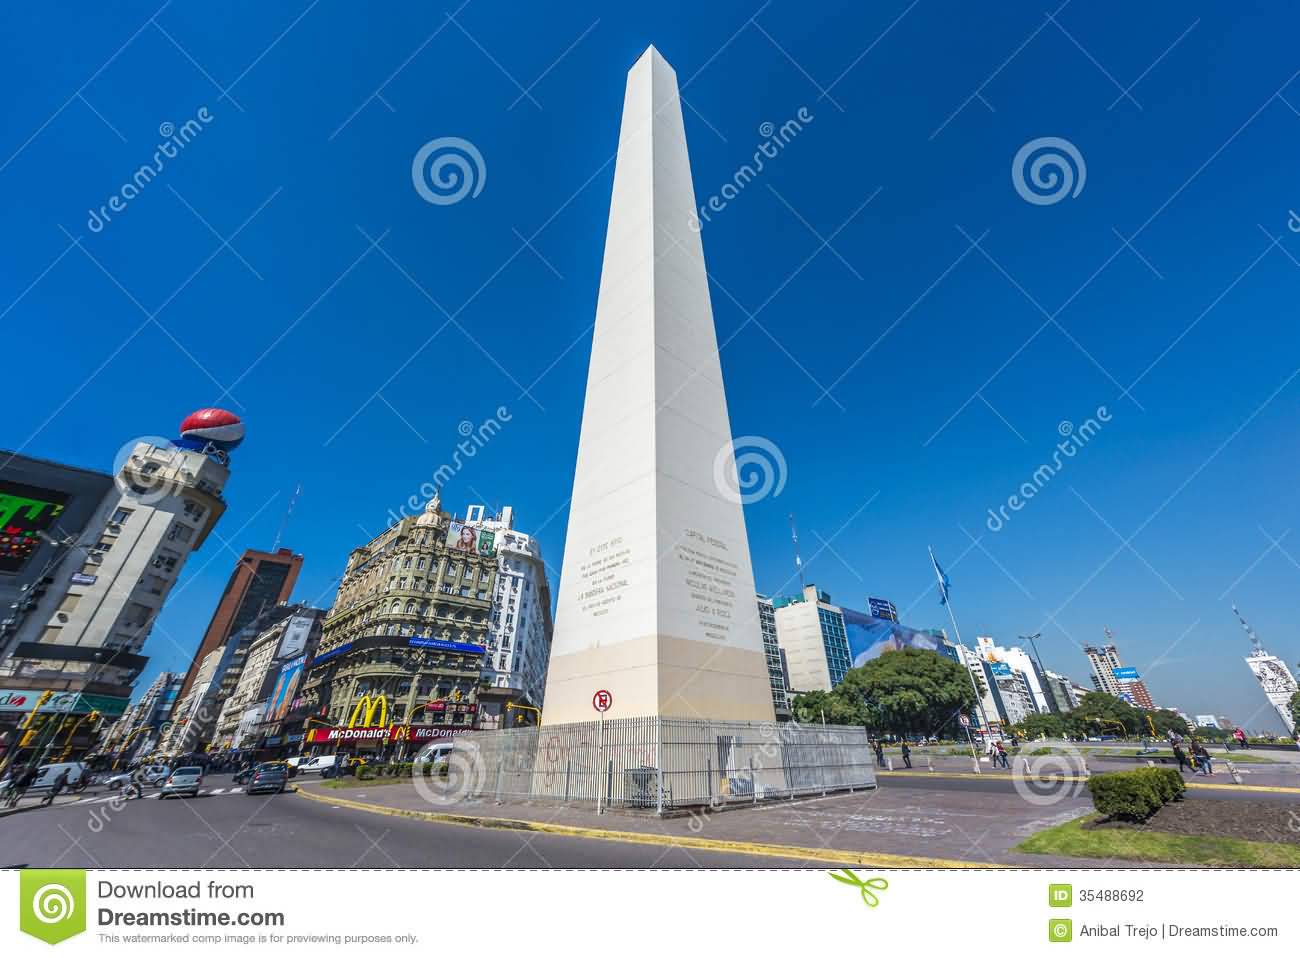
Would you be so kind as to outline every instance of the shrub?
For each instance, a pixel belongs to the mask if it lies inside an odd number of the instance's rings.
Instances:
[[[1051,747],[1043,746],[1034,749],[1028,753],[1031,756],[1040,756],[1052,754],[1053,750]]]
[[[1087,784],[1097,811],[1110,818],[1126,821],[1141,822],[1149,818],[1164,805],[1181,798],[1187,786],[1178,770],[1156,767],[1149,767],[1130,771],[1112,773],[1091,777]]]

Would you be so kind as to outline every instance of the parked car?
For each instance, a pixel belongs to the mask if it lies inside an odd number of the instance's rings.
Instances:
[[[199,766],[182,766],[172,771],[163,782],[157,797],[163,799],[170,795],[188,795],[192,797],[197,797],[203,780],[203,769]]]
[[[245,788],[245,794],[252,795],[264,792],[279,793],[285,791],[289,775],[287,766],[283,763],[268,763],[260,766],[255,770],[248,784]]]
[[[84,762],[66,762],[43,765],[38,768],[37,777],[29,787],[28,791],[49,789],[62,771],[66,769],[68,773],[66,785],[73,790],[80,791],[90,783],[90,771]],[[0,783],[0,792],[8,788],[13,769]]]

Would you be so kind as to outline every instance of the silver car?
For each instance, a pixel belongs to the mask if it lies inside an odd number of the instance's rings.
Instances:
[[[162,799],[170,795],[188,795],[192,797],[197,797],[203,780],[203,769],[198,766],[186,766],[174,769],[163,783],[157,798]]]

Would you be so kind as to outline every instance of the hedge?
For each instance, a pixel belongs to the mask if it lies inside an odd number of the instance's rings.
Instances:
[[[1109,818],[1135,822],[1145,821],[1165,804],[1182,799],[1186,786],[1180,773],[1173,768],[1148,767],[1139,769],[1093,776],[1087,782],[1096,810]]]

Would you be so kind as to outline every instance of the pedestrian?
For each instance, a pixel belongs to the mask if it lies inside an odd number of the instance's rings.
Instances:
[[[1248,749],[1249,747],[1246,736],[1242,728],[1239,727],[1235,729],[1234,735],[1237,740],[1239,748],[1244,749]]]
[[[68,770],[65,768],[59,772],[52,785],[49,793],[44,799],[42,803],[42,807],[46,807],[50,806],[61,791],[66,787],[68,779]]]
[[[901,748],[902,758],[906,769],[912,769],[911,754],[911,750],[907,742],[903,741]]]
[[[1008,768],[1007,753],[1004,745],[1000,739],[995,744],[994,768],[1000,766],[1004,768]]]
[[[36,780],[37,772],[34,767],[28,766],[13,774],[11,788],[7,803],[7,807],[15,807],[26,792]]]
[[[883,749],[883,745],[878,739],[875,745],[875,753],[878,764],[882,768],[886,767],[886,763]]]
[[[1199,743],[1195,746],[1194,752],[1201,774],[1209,775],[1213,775],[1212,759],[1210,755],[1203,744]]]

